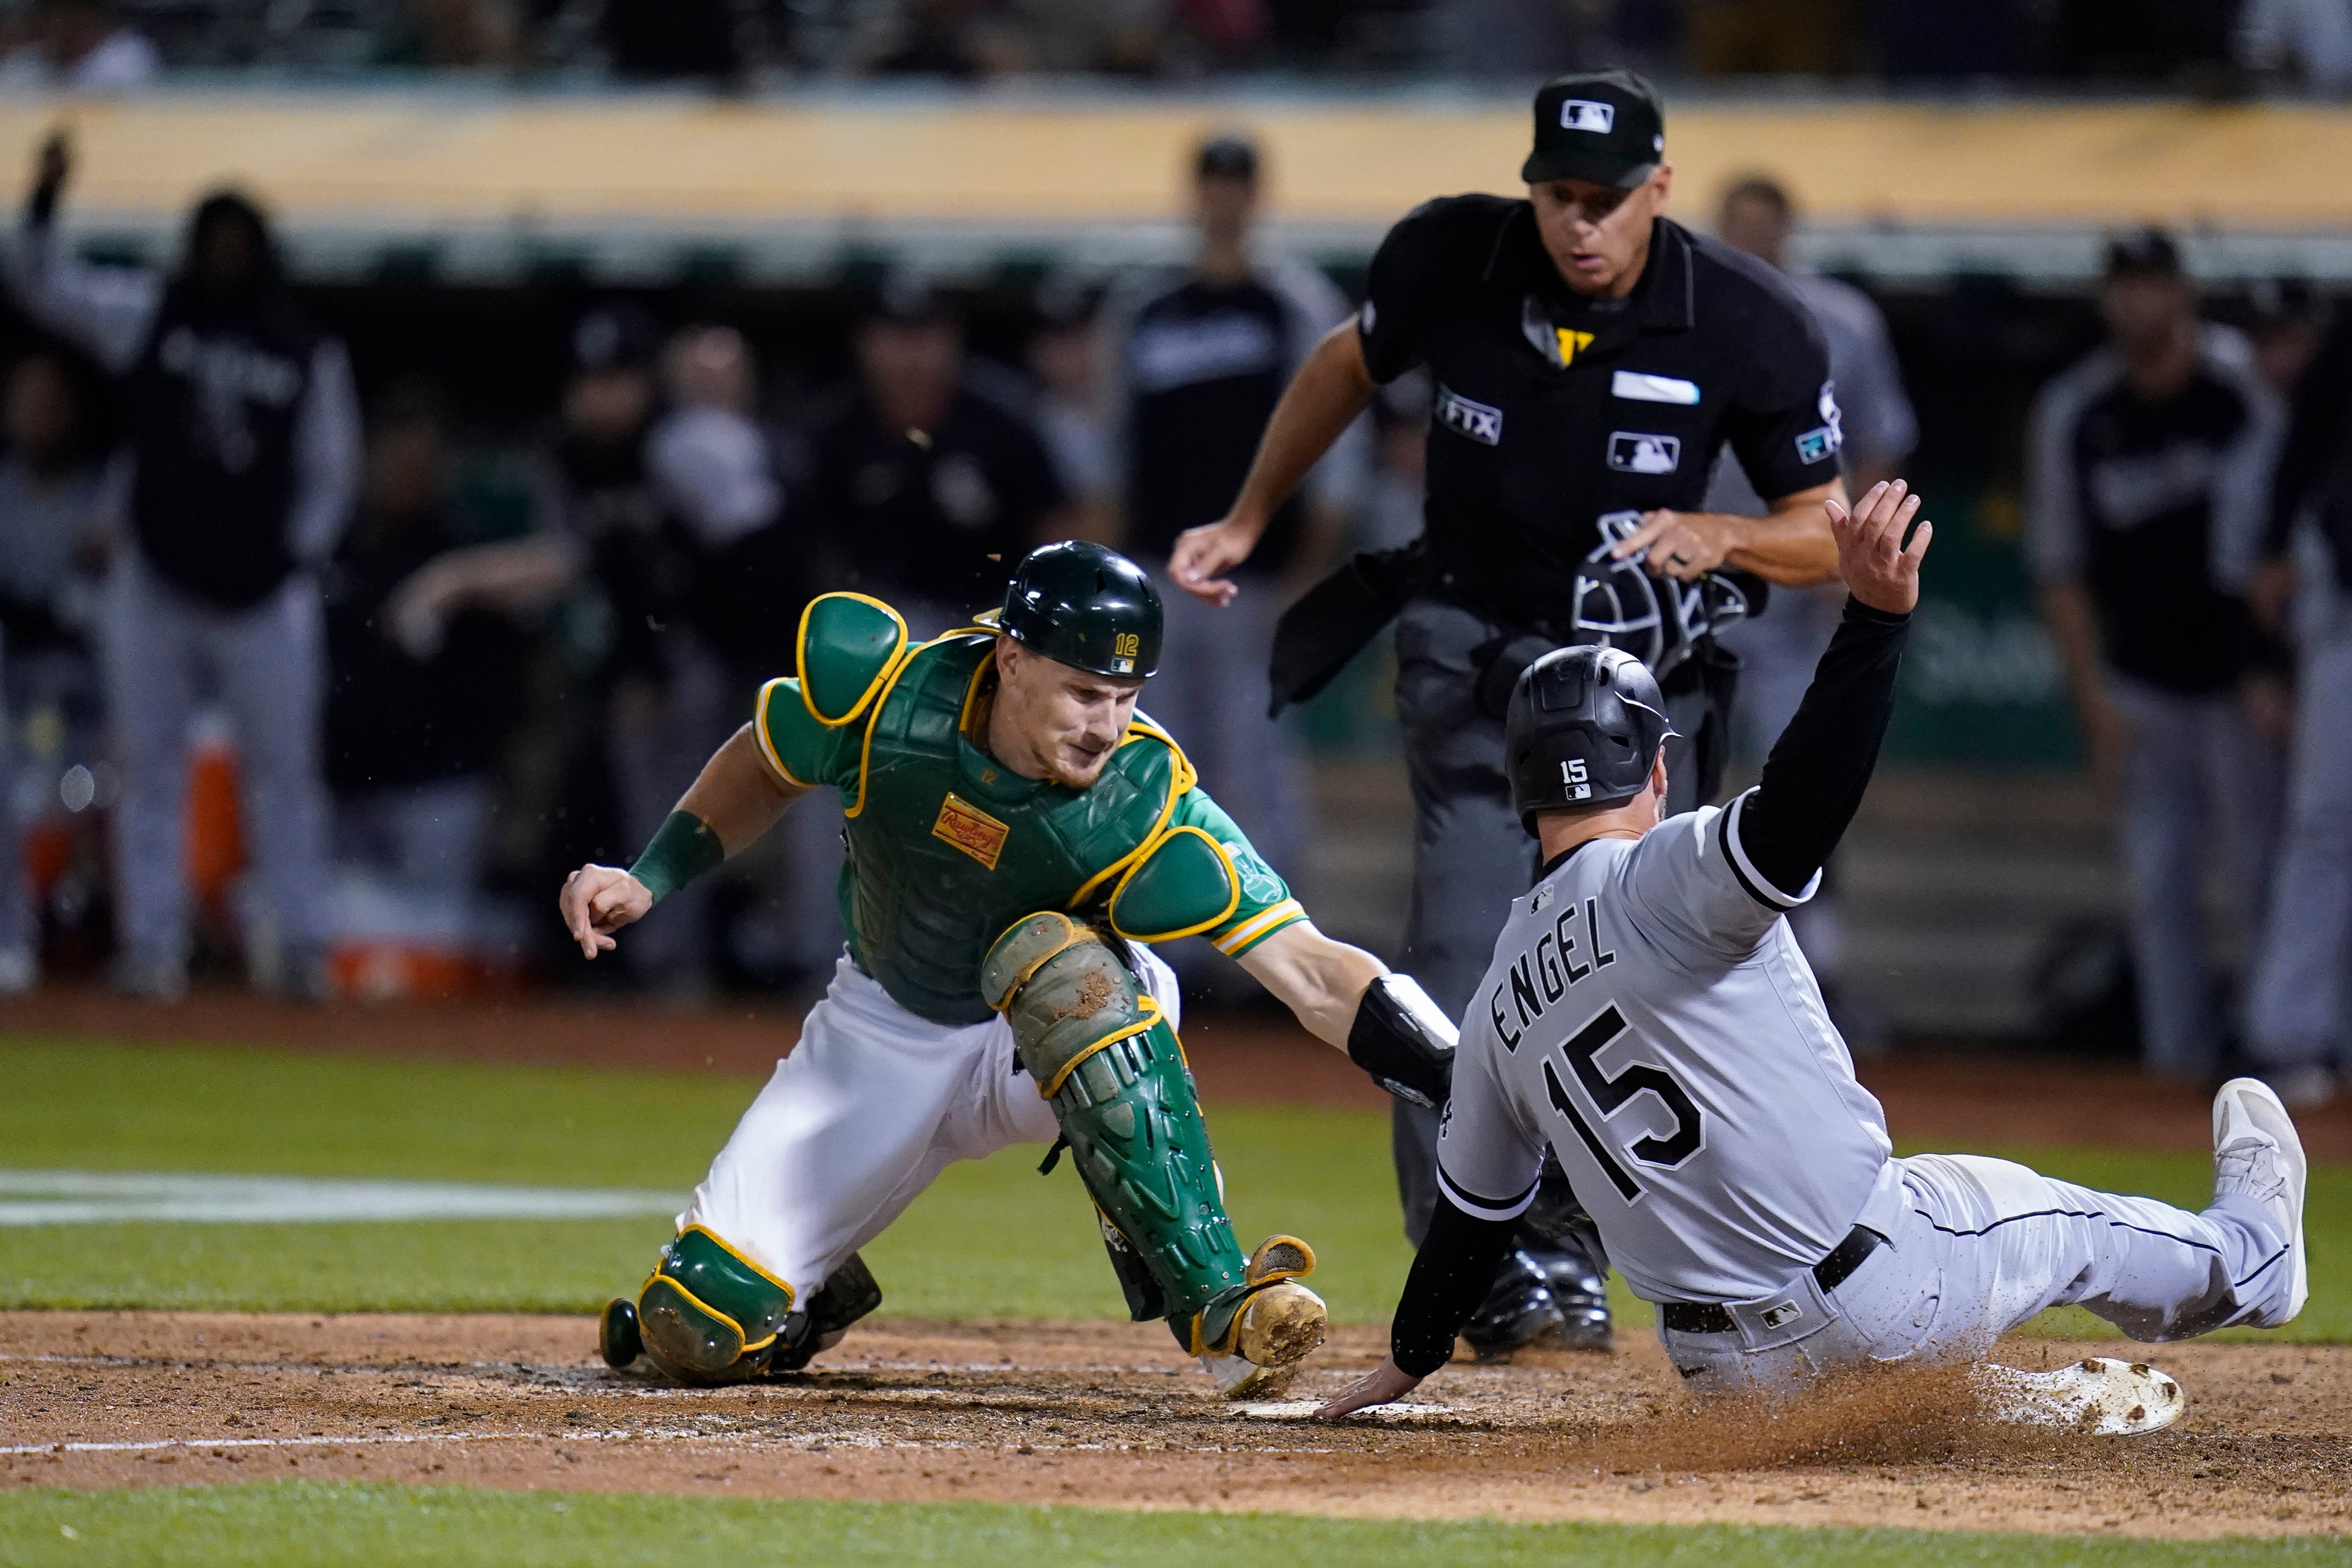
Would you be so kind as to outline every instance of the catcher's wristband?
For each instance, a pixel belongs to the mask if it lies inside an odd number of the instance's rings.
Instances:
[[[721,864],[727,854],[718,836],[704,820],[690,813],[682,810],[673,811],[630,868],[630,874],[646,887],[656,901]]]

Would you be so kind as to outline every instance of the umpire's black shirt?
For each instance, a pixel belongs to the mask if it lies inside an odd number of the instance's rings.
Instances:
[[[1760,494],[1770,500],[1835,479],[1842,437],[1823,338],[1803,305],[1772,268],[1662,218],[1654,225],[1645,268],[1625,300],[1591,301],[1570,289],[1543,247],[1530,201],[1468,195],[1428,202],[1395,225],[1375,257],[1359,325],[1367,367],[1380,383],[1425,363],[1436,385],[1424,510],[1435,595],[1507,621],[1557,620],[1567,608],[1578,563],[1598,541],[1595,519],[1612,510],[1701,510],[1715,454],[1727,440]]]

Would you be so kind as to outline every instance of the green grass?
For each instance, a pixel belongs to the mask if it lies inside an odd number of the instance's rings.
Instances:
[[[752,1080],[584,1070],[450,1066],[215,1048],[115,1047],[0,1039],[0,1166],[360,1176],[689,1189],[758,1087]],[[604,1221],[302,1225],[142,1225],[0,1228],[0,1306],[194,1308],[285,1310],[417,1310],[586,1311],[641,1276],[668,1226],[654,1218]],[[1020,1148],[950,1169],[868,1253],[895,1315],[929,1317],[1118,1317],[1122,1308],[1069,1163],[1046,1179],[1034,1173],[1040,1150]],[[1367,1112],[1213,1106],[1212,1125],[1237,1230],[1246,1241],[1278,1228],[1308,1237],[1323,1259],[1315,1280],[1341,1322],[1385,1321],[1410,1261],[1397,1222],[1385,1117]],[[2310,1341],[2352,1340],[2352,1166],[2315,1170],[2309,1209],[2314,1300],[2287,1336]],[[2001,1151],[2070,1180],[2197,1205],[2210,1187],[2205,1157],[2074,1150]],[[2111,1333],[2086,1312],[2047,1314],[2037,1329],[2071,1334]],[[1646,1329],[1650,1311],[1620,1291],[1615,1300],[1626,1332]]]
[[[2007,1568],[2340,1563],[2352,1554],[2342,1542],[2307,1538],[2169,1542],[2126,1539],[1866,1530],[1400,1521],[1033,1509],[982,1504],[900,1505],[602,1494],[557,1494],[289,1482],[209,1489],[156,1489],[94,1493],[29,1491],[0,1496],[0,1560],[20,1568],[103,1563],[325,1568],[420,1563],[527,1568],[575,1564],[837,1564],[1028,1562],[1091,1565],[1215,1563],[1237,1568],[1344,1563],[1349,1568],[1420,1568],[1452,1563],[1491,1568],[1574,1563],[1580,1568],[1839,1568],[1900,1562],[1911,1568],[1996,1563]]]

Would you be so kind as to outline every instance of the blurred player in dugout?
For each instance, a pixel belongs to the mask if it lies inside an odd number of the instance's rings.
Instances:
[[[242,822],[257,863],[262,906],[246,930],[248,963],[257,983],[302,994],[324,994],[329,809],[319,750],[325,674],[322,607],[316,573],[341,536],[359,486],[361,425],[346,349],[309,317],[286,290],[267,218],[249,200],[230,192],[206,196],[191,214],[183,259],[173,274],[80,265],[56,237],[53,219],[72,164],[61,134],[43,146],[22,233],[8,259],[7,283],[30,316],[84,347],[123,383],[128,454],[123,538],[112,562],[102,619],[108,709],[124,773],[114,825],[121,944],[114,981],[126,993],[167,1000],[185,991],[190,922],[182,844],[191,717],[207,686],[229,713],[244,785]]]
[[[2248,719],[2247,683],[2274,658],[2246,599],[2266,529],[2273,477],[2284,416],[2242,333],[2200,320],[2196,293],[2168,236],[2147,229],[2119,237],[2109,245],[2098,300],[2110,342],[2047,384],[2035,402],[2029,432],[2025,543],[2097,773],[2118,793],[2120,845],[2130,881],[2132,942],[2144,1060],[2159,1074],[2200,1081],[2220,1068],[2226,1025],[2211,993],[2200,897],[2209,850],[2221,852],[2241,920],[2252,926],[2263,911],[2276,839],[2282,774],[2277,749]]]
[[[1168,560],[1182,531],[1220,519],[1242,482],[1285,386],[1322,337],[1350,314],[1346,298],[1312,266],[1268,252],[1254,234],[1262,195],[1260,152],[1250,140],[1227,134],[1203,142],[1192,160],[1192,205],[1198,247],[1190,265],[1133,274],[1107,299],[1101,321],[1103,425],[1111,436],[1111,542],[1166,584]],[[1249,590],[1222,613],[1184,593],[1163,592],[1168,657],[1152,695],[1152,713],[1183,736],[1200,776],[1273,866],[1297,878],[1312,819],[1303,745],[1291,729],[1268,717],[1267,664],[1276,616],[1332,563],[1346,515],[1362,489],[1369,451],[1368,425],[1357,420],[1298,491],[1277,508],[1242,573]]]

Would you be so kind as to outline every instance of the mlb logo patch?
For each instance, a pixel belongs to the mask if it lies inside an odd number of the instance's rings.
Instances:
[[[1609,465],[1614,470],[1649,475],[1662,475],[1675,472],[1679,466],[1680,438],[1670,435],[1617,431],[1610,437]]]
[[[1498,409],[1470,399],[1440,385],[1434,411],[1439,423],[1458,434],[1491,447],[1499,445],[1503,413]]]
[[[1560,125],[1567,130],[1606,134],[1613,128],[1615,105],[1601,101],[1569,99],[1562,101],[1560,109]]]
[[[1809,464],[1823,461],[1842,447],[1842,434],[1838,426],[1831,425],[1807,431],[1796,437],[1796,447],[1802,462]]]

